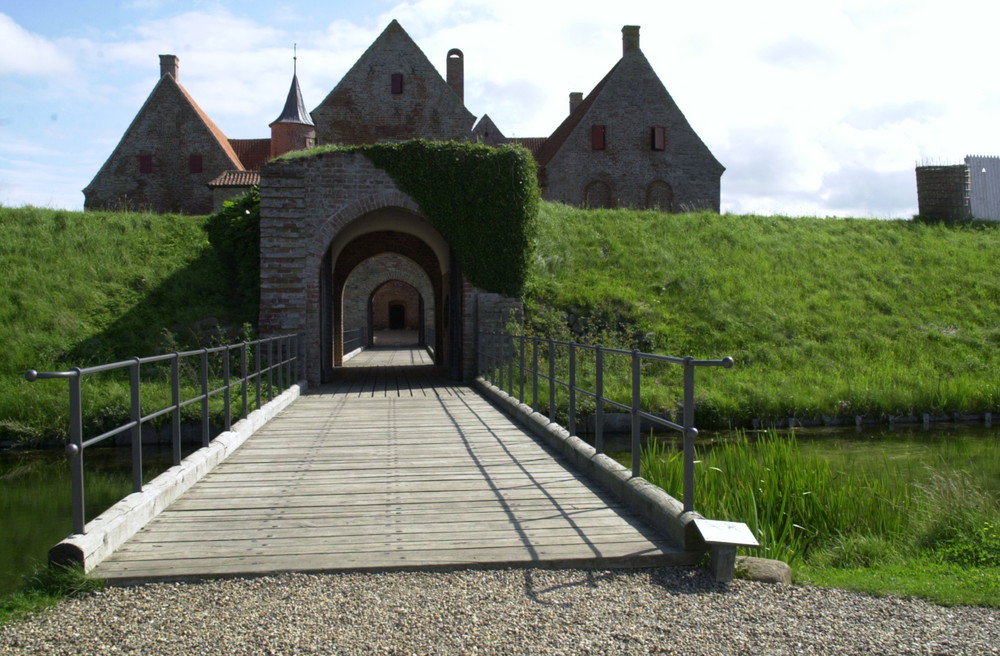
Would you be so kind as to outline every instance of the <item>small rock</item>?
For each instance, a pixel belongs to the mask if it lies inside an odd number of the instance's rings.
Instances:
[[[792,571],[789,565],[781,561],[755,557],[743,556],[737,558],[736,566],[737,576],[750,580],[767,583],[779,583],[791,585],[792,581]]]

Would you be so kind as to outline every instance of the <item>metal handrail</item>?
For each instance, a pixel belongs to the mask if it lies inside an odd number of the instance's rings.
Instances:
[[[604,411],[607,406],[628,412],[631,417],[631,472],[633,477],[640,477],[641,459],[640,427],[643,420],[680,433],[683,437],[684,483],[683,498],[684,512],[693,511],[694,487],[694,444],[699,432],[694,424],[694,372],[697,367],[732,367],[735,361],[730,357],[714,360],[702,360],[691,357],[678,357],[621,349],[512,334],[504,331],[480,331],[479,373],[503,391],[505,382],[508,394],[526,403],[525,386],[530,384],[531,408],[539,412],[539,378],[548,383],[548,415],[550,422],[556,422],[556,397],[558,387],[568,392],[568,432],[576,436],[577,408],[577,395],[595,399],[595,450],[604,454]],[[683,388],[682,421],[678,423],[643,410],[641,406],[642,361],[662,362],[683,367]],[[604,359],[607,355],[628,356],[631,360],[631,404],[626,404],[607,398],[604,393]],[[577,355],[581,350],[594,352],[595,382],[593,390],[577,385]],[[568,380],[562,380],[556,376],[557,347],[564,349]],[[548,371],[541,371],[539,360],[543,351]],[[529,343],[531,352],[530,363],[527,355]]]
[[[256,409],[262,408],[263,392],[271,402],[276,386],[279,394],[302,378],[302,334],[291,334],[209,348],[151,356],[58,372],[40,372],[29,369],[24,375],[29,382],[45,379],[66,379],[69,384],[69,441],[65,449],[70,459],[73,534],[85,534],[84,481],[84,450],[117,435],[129,432],[132,450],[132,493],[143,490],[142,446],[141,431],[144,424],[167,414],[171,415],[172,465],[179,465],[181,461],[181,408],[201,402],[201,439],[203,448],[210,444],[209,399],[220,393],[224,396],[223,430],[230,430],[233,422],[232,387],[241,387],[241,408],[237,418],[248,416],[248,386],[252,383],[256,388]],[[129,369],[130,421],[98,435],[84,439],[82,400],[82,381],[87,375],[118,370]],[[169,361],[171,404],[143,415],[141,366]],[[199,394],[187,399],[181,399],[180,364],[184,358],[199,358]],[[213,354],[222,354],[222,384],[210,389],[209,357]],[[239,349],[240,373],[235,378],[231,371],[231,354]],[[254,354],[254,368],[248,367],[248,350],[252,347]],[[266,366],[262,366],[262,352],[266,352]],[[265,373],[267,377],[267,389],[263,391]]]
[[[344,344],[343,351],[346,355],[358,349],[362,349],[366,347],[368,343],[367,330],[364,326],[357,328],[343,331],[343,340]]]

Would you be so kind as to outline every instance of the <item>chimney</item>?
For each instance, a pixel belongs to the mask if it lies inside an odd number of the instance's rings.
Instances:
[[[640,50],[639,31],[641,26],[631,26],[627,25],[622,28],[623,40],[623,55],[626,55],[632,52],[636,52]]]
[[[583,101],[583,96],[582,92],[571,92],[569,95],[569,109],[571,115],[576,109]]]
[[[160,69],[161,77],[165,75],[171,75],[176,82],[179,78],[179,58],[174,55],[159,55],[160,63]]]
[[[446,69],[447,83],[452,89],[464,104],[464,57],[462,51],[458,49],[453,49],[448,52],[447,57]]]

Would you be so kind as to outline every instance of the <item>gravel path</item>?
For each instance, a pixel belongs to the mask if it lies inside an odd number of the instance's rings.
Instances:
[[[945,608],[914,600],[874,597],[836,590],[741,581],[717,585],[706,572],[667,568],[650,570],[520,570],[411,573],[306,575],[297,574],[186,584],[163,584],[108,589],[85,598],[65,601],[57,609],[0,629],[0,654],[90,655],[95,654],[636,654],[976,654],[1000,654],[1000,611],[980,608]]]

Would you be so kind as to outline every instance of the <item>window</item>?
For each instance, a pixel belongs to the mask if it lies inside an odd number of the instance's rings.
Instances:
[[[614,208],[613,196],[611,187],[603,181],[596,180],[589,183],[584,190],[584,206],[589,209],[608,208]]]
[[[403,90],[403,75],[400,73],[393,73],[391,77],[391,90],[392,94],[402,94]]]
[[[605,150],[606,142],[606,126],[602,125],[592,125],[591,135],[592,149],[595,150]]]
[[[655,151],[665,151],[666,139],[665,127],[661,126],[654,126],[651,131],[651,148]]]
[[[203,162],[201,154],[192,154],[189,158],[189,173],[194,174],[199,174],[203,172]]]
[[[153,172],[152,155],[139,155],[139,170],[140,174],[150,174]]]
[[[671,185],[661,180],[652,182],[647,188],[646,193],[646,208],[666,212],[674,212],[674,203],[673,190]]]

